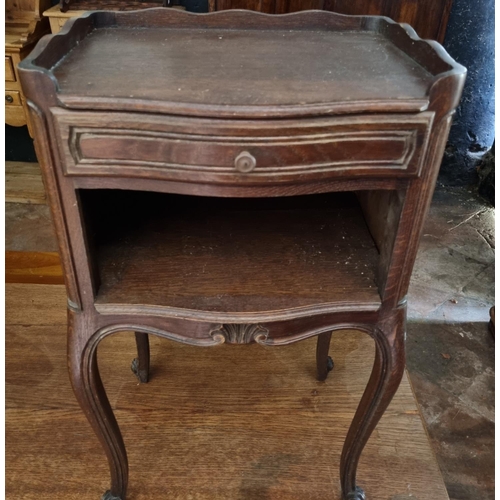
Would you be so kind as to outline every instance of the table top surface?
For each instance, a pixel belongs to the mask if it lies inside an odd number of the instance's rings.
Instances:
[[[163,28],[138,29],[117,27],[94,30],[70,53],[54,71],[62,93],[100,97],[130,98],[223,105],[251,105],[264,106],[383,99],[413,99],[424,98],[433,76],[379,33],[347,31],[347,32],[295,30],[259,30],[201,29],[194,30]]]
[[[450,58],[439,44],[422,41],[410,27],[399,25],[388,19],[374,16],[347,16],[321,11],[310,11],[278,16],[265,15],[248,11],[225,11],[209,14],[193,14],[162,8],[125,13],[93,12],[71,22],[58,34],[40,44],[23,67],[51,72],[60,101],[67,107],[105,108],[103,101],[113,104],[109,109],[157,110],[152,104],[190,107],[198,112],[204,107],[243,117],[238,109],[266,109],[267,115],[280,116],[281,110],[291,107],[307,108],[304,115],[313,108],[329,115],[341,105],[353,112],[353,102],[358,104],[358,111],[389,111],[388,102],[400,112],[416,112],[426,109],[433,84],[444,75],[466,71]]]

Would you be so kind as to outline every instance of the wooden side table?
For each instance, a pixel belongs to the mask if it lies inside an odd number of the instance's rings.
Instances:
[[[356,328],[372,336],[377,347],[373,372],[348,433],[341,456],[340,477],[344,500],[360,500],[366,497],[356,482],[356,469],[363,448],[398,387],[405,365],[405,298],[421,232],[454,111],[458,103],[466,72],[437,43],[420,40],[411,28],[381,17],[353,17],[314,11],[276,17],[239,10],[197,16],[160,8],[130,13],[96,12],[68,22],[60,34],[45,38],[20,66],[21,80],[31,108],[37,152],[42,168],[58,237],[68,296],[68,361],[74,392],[108,455],[112,486],[103,498],[125,500],[128,474],[125,446],[99,377],[96,355],[99,341],[115,332],[135,330],[139,354],[135,369],[141,381],[147,381],[149,364],[148,334],[199,346],[253,343],[279,346],[317,335],[318,378],[325,379],[329,369],[328,348],[332,331]]]

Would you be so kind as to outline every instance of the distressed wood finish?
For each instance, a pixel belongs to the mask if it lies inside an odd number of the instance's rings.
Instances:
[[[362,500],[365,494],[357,487],[356,472],[361,452],[399,385],[404,369],[405,297],[425,214],[429,204],[454,109],[458,104],[466,69],[455,63],[437,43],[420,41],[413,30],[381,17],[351,17],[317,11],[277,17],[237,10],[199,16],[161,8],[131,13],[97,12],[69,22],[59,34],[43,40],[19,69],[32,111],[36,145],[57,232],[69,301],[68,351],[70,374],[76,396],[107,453],[111,474],[111,487],[104,497],[125,500],[128,480],[127,452],[99,376],[95,352],[102,339],[119,331],[135,331],[139,356],[134,368],[141,381],[147,381],[149,362],[148,334],[192,345],[247,344],[282,345],[317,336],[318,379],[325,379],[329,368],[328,349],[332,332],[357,328],[374,338],[377,353],[370,380],[347,435],[339,474],[345,500]]]
[[[413,115],[342,118],[338,117],[327,120],[309,120],[303,125],[299,122],[274,120],[231,123],[213,120],[166,118],[158,116],[139,119],[121,114],[111,115],[103,113],[76,113],[53,110],[61,142],[61,150],[67,175],[116,177],[125,174],[130,178],[149,178],[193,182],[215,179],[217,183],[238,184],[251,184],[275,182],[310,181],[355,175],[365,177],[393,177],[418,176],[421,170],[423,153],[433,115],[429,113]],[[250,160],[250,168],[238,167],[239,155],[246,155]],[[240,175],[252,172],[248,177]]]
[[[328,195],[287,198],[236,200],[198,197],[194,199],[145,193],[111,193],[96,190],[82,193],[81,201],[91,231],[97,244],[94,260],[99,271],[100,285],[96,298],[96,307],[101,311],[121,308],[123,303],[131,307],[156,306],[177,315],[196,310],[215,321],[235,318],[243,320],[290,308],[300,311],[323,309],[330,310],[333,304],[344,310],[358,310],[361,304],[368,310],[377,310],[380,306],[380,298],[375,281],[378,254],[353,195],[334,196]],[[269,255],[278,256],[289,267],[285,273]],[[171,220],[171,213],[176,213],[176,220]]]

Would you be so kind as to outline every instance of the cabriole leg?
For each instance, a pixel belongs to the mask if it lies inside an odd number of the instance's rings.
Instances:
[[[150,350],[148,334],[145,333],[135,332],[135,338],[137,347],[138,357],[133,360],[132,363],[131,368],[141,383],[147,383],[149,379],[150,355]]]
[[[81,313],[68,312],[68,367],[73,390],[80,405],[101,443],[107,456],[111,475],[111,488],[103,495],[102,500],[125,500],[128,480],[128,463],[124,443],[117,423],[107,397],[100,378],[97,361],[97,346],[100,339],[94,335],[94,328],[90,326],[92,322]]]
[[[332,332],[325,332],[318,335],[317,344],[316,354],[317,372],[317,381],[323,381],[327,379],[328,373],[332,370],[334,366],[333,359],[328,355]]]
[[[370,436],[392,399],[399,386],[405,367],[405,323],[398,314],[401,321],[382,324],[375,327],[373,335],[375,340],[376,350],[374,365],[370,379],[356,412],[346,438],[342,453],[340,471],[343,496],[344,500],[365,500],[365,493],[356,485],[356,472],[360,456],[364,447]]]

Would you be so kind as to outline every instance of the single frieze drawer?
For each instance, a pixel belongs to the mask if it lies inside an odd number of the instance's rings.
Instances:
[[[292,120],[263,120],[241,121],[196,119],[165,116],[113,113],[72,112],[58,109],[53,111],[56,124],[60,133],[60,147],[66,175],[119,176],[193,182],[236,183],[252,184],[320,180],[324,178],[370,176],[375,177],[418,176],[433,114],[337,117],[296,121]]]

